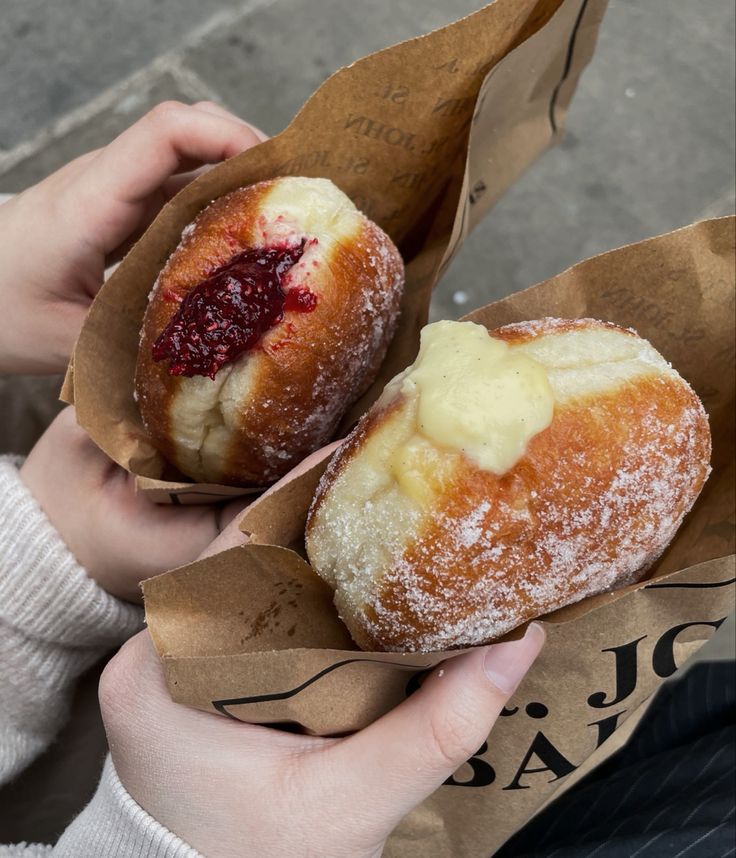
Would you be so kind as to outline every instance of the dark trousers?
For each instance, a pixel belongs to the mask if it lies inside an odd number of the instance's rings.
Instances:
[[[736,802],[736,663],[727,661],[696,663],[680,680],[662,688],[626,746],[560,798],[504,845],[494,858],[665,858],[725,858],[736,855],[736,829],[733,821]]]

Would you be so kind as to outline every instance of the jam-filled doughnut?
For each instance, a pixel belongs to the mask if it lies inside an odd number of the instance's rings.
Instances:
[[[241,485],[264,485],[272,482],[329,439],[346,407],[370,385],[384,356],[396,324],[404,278],[403,263],[397,249],[382,230],[362,214],[338,188],[326,179],[285,177],[243,188],[214,201],[187,227],[152,290],[142,329],[135,383],[142,418],[154,444],[177,469],[196,480]]]
[[[588,596],[638,581],[666,547],[698,495],[709,472],[710,438],[707,417],[695,392],[648,342],[632,331],[599,321],[545,319],[488,330],[470,322],[439,322],[424,329],[417,361],[392,381],[333,458],[319,486],[307,519],[306,548],[313,567],[335,590],[335,604],[357,644],[366,650],[425,651],[486,643],[530,619]]]

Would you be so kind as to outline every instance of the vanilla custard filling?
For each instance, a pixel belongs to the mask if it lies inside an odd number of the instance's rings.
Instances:
[[[423,328],[419,353],[414,363],[399,379],[401,393],[410,400],[416,399],[416,434],[398,448],[391,459],[393,475],[409,496],[422,501],[423,486],[442,479],[442,454],[432,446],[462,454],[481,468],[500,475],[508,471],[523,455],[530,439],[550,425],[554,410],[554,396],[544,367],[537,361],[489,335],[486,328],[471,322],[440,321]]]
[[[461,457],[500,475],[522,458],[532,438],[552,423],[554,406],[565,407],[579,401],[584,408],[590,396],[611,394],[617,387],[649,374],[676,374],[650,344],[617,329],[602,327],[552,330],[509,346],[477,324],[443,321],[426,327],[421,334],[421,347],[415,363],[388,383],[377,405],[380,417],[362,438],[356,453],[338,471],[315,517],[308,542],[311,561],[328,583],[342,588],[342,600],[356,609],[369,600],[380,576],[403,556],[409,536],[422,528],[438,501],[463,492]]]

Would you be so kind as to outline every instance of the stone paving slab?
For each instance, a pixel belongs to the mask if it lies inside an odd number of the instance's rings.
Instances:
[[[334,71],[370,53],[445,25],[482,7],[480,0],[448,0],[427,2],[393,3],[383,0],[363,0],[356,2],[341,0],[278,0],[213,33],[206,40],[183,54],[183,63],[220,94],[231,108],[270,134],[275,134],[285,127],[312,92]]]
[[[189,102],[204,98],[209,94],[203,90],[199,92],[188,82],[177,78],[171,71],[154,69],[151,73],[136,77],[130,84],[117,90],[107,104],[68,129],[51,137],[40,149],[24,158],[0,176],[0,193],[16,193],[37,182],[79,155],[107,144],[156,104],[171,99]]]
[[[231,13],[233,9],[253,7],[257,0],[174,0],[20,0],[3,0],[0,21],[0,148],[7,151],[71,110],[79,107],[108,87],[138,71],[163,53],[178,47],[196,28],[208,25],[214,16]]]
[[[693,4],[686,0],[611,0],[594,60],[584,74],[570,113],[567,138],[532,167],[478,228],[451,267],[435,295],[432,318],[451,317],[542,280],[595,253],[681,226],[701,217],[726,214],[734,210],[734,8],[730,0],[712,0],[707,4]],[[343,0],[254,0],[244,6],[225,0],[206,0],[201,16],[187,3],[157,0],[158,13],[145,17],[146,27],[157,33],[164,18],[199,26],[196,32],[183,33],[183,26],[160,36],[158,48],[171,47],[165,63],[158,59],[106,96],[98,94],[106,74],[98,74],[96,102],[78,109],[79,117],[54,132],[55,110],[46,111],[51,129],[26,158],[0,157],[0,191],[17,191],[89,148],[104,144],[158,100],[213,97],[272,134],[284,127],[315,88],[338,67],[399,40],[428,31],[479,7],[479,0],[417,1],[399,6],[378,0],[350,3]],[[18,62],[18,80],[52,74],[44,54],[11,54],[10,69]],[[7,82],[0,84],[0,116],[8,116],[8,106],[23,110],[22,87],[11,95]],[[10,13],[0,24],[7,31],[13,21],[24,33],[17,0],[11,0]],[[86,0],[63,0],[53,8],[81,9]],[[98,53],[109,44],[91,19]],[[60,56],[58,76],[63,78],[68,61],[59,47],[48,46]],[[75,62],[90,64],[91,48],[85,42]],[[141,0],[135,0],[126,19],[132,27],[133,11],[142,14]],[[40,39],[33,28],[19,40]],[[21,5],[31,10],[36,0],[26,0]]]
[[[543,155],[480,224],[446,274],[436,294],[432,317],[455,316],[555,275],[576,262],[604,251],[683,226],[703,217],[726,215],[734,212],[734,7],[731,0],[712,0],[707,4],[693,4],[679,0],[612,0],[603,24],[595,57],[583,75],[568,118],[568,135],[562,144]],[[456,292],[464,302],[453,302]]]

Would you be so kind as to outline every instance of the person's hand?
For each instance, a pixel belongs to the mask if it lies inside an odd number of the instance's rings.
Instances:
[[[192,561],[216,536],[221,528],[243,505],[242,501],[227,506],[171,506],[154,504],[135,491],[134,477],[106,457],[76,423],[74,409],[69,407],[59,415],[38,442],[20,469],[20,476],[87,574],[114,596],[132,601],[140,601],[139,581]]]
[[[0,338],[0,373],[44,373],[64,370],[90,303],[103,282],[104,271],[150,223],[159,210],[191,177],[183,173],[233,156],[265,139],[261,132],[216,105],[205,101],[191,106],[168,101],[156,107],[107,146],[80,157],[0,207],[0,303],[3,308],[3,329]]]
[[[241,514],[253,497],[232,502],[226,507],[221,521],[222,529],[214,541],[209,544],[201,553],[200,559],[220,553],[245,543],[249,537],[240,529]],[[334,441],[312,453],[293,468],[283,477],[258,497],[262,499],[271,494],[279,491],[289,482],[299,477],[318,463],[330,457],[344,443],[344,439]]]
[[[111,753],[120,780],[137,803],[168,828],[208,858],[375,858],[381,854],[387,837],[403,817],[442,784],[482,745],[501,711],[543,645],[544,631],[533,623],[522,640],[477,649],[449,660],[431,674],[411,697],[370,726],[347,738],[325,739],[296,735],[264,727],[238,723],[223,717],[186,708],[171,701],[150,636],[145,631],[130,640],[104,670],[100,686],[100,701]]]

